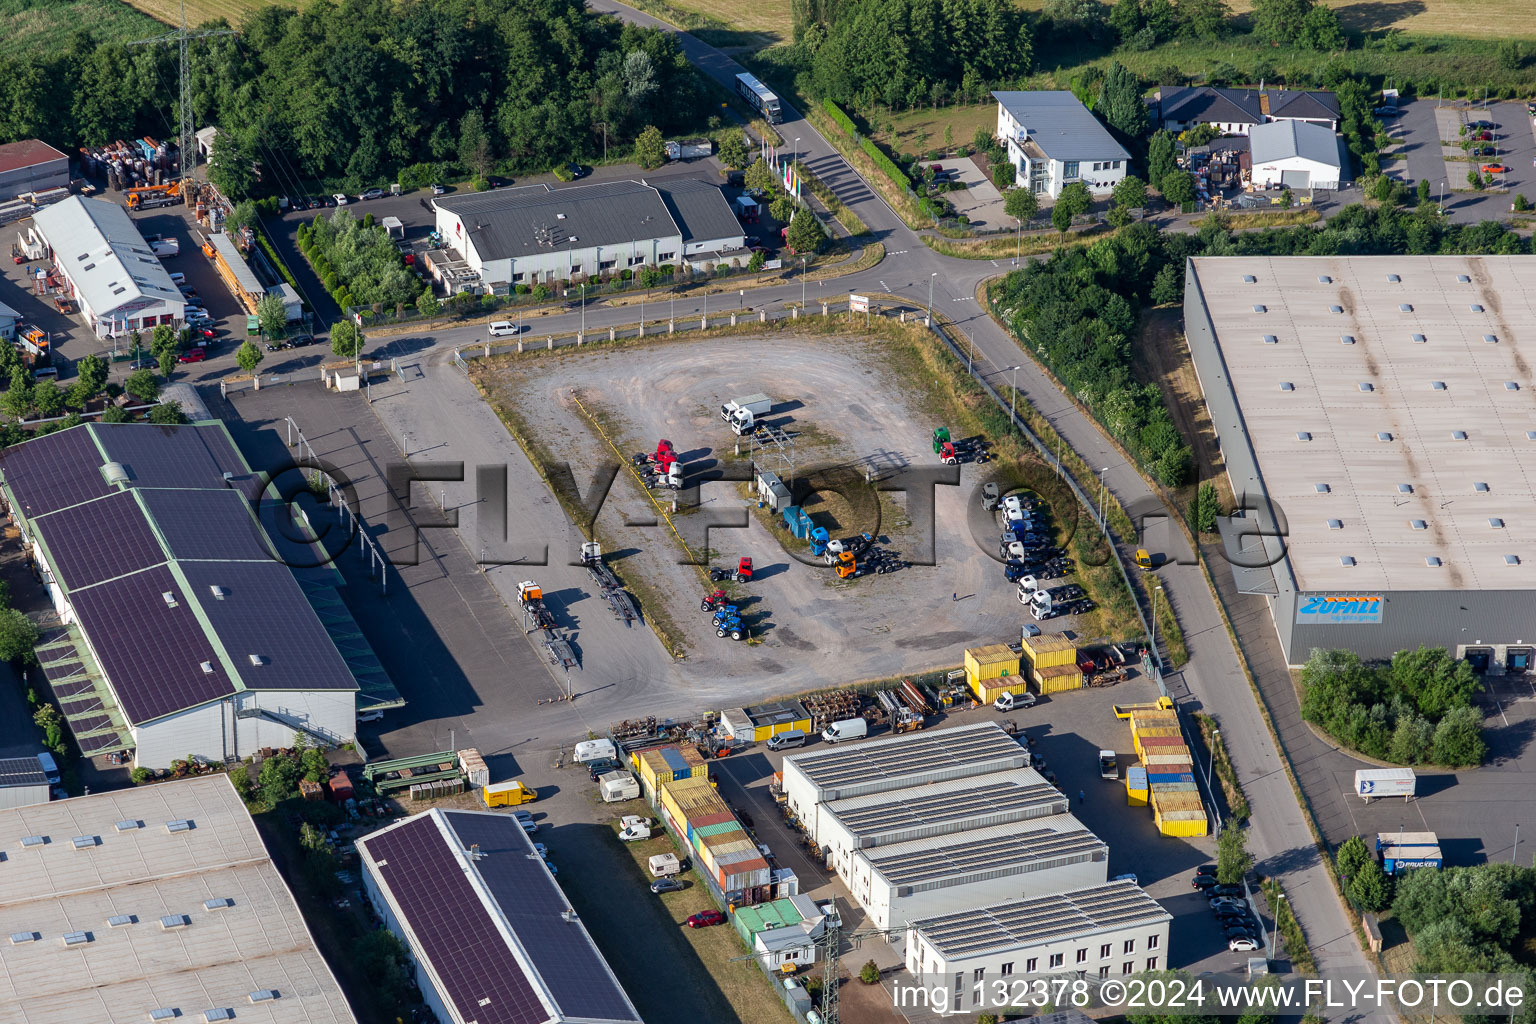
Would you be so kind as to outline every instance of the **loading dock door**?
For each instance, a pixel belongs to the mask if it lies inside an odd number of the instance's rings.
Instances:
[[[1493,651],[1488,647],[1467,647],[1463,656],[1476,672],[1486,672],[1492,657]]]
[[[1532,668],[1532,647],[1511,647],[1506,650],[1505,667],[1508,672],[1514,674],[1524,673]]]
[[[1305,170],[1296,170],[1292,171],[1281,171],[1281,183],[1283,187],[1287,187],[1293,190],[1302,190],[1310,188],[1310,172]]]

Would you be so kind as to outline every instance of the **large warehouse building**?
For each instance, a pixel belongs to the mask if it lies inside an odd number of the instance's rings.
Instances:
[[[641,181],[615,181],[557,188],[537,185],[435,199],[436,227],[445,244],[460,255],[483,289],[500,294],[515,286],[557,282],[614,273],[643,266],[699,264],[702,268],[749,258],[744,231],[717,185],[695,179],[668,179],[652,185]]]
[[[299,730],[323,745],[349,742],[355,735],[356,709],[394,691],[370,672],[378,666],[325,578],[298,580],[275,552],[241,488],[262,487],[219,422],[182,427],[91,423],[28,441],[0,452],[0,485],[27,552],[51,597],[61,625],[46,628],[36,656],[81,750],[90,756],[132,749],[138,766],[161,769],[190,754],[216,762],[247,756],[261,747],[288,747]]]
[[[182,326],[186,300],[123,207],[109,201],[73,196],[35,213],[31,232],[49,250],[53,263],[65,280],[68,295],[78,300],[86,323],[99,337],[121,336],[138,329],[146,334],[158,325]]]
[[[1421,645],[1442,646],[1482,667],[1528,667],[1536,640],[1536,454],[1536,377],[1536,261],[1528,257],[1390,256],[1197,258],[1189,261],[1184,314],[1189,347],[1242,516],[1219,521],[1227,557],[1240,590],[1267,597],[1288,662],[1303,664],[1313,648],[1346,648],[1375,659]]]
[[[641,1018],[520,823],[511,814],[433,809],[403,820],[357,841],[368,898],[386,925],[410,950],[419,989],[439,1024],[640,1024]]]
[[[0,884],[0,958],[0,1019],[10,1024],[56,1024],[68,1021],[237,1021],[241,1024],[355,1024],[356,1020],[238,795],[226,777],[215,775],[0,811],[0,838],[5,850]]]
[[[893,930],[899,945],[907,922],[1012,898],[1031,897],[1105,883],[1109,848],[1069,813],[1069,799],[1029,766],[1029,752],[993,722],[909,734],[792,755],[783,761],[783,787],[789,807],[867,913],[871,926]]]
[[[994,904],[913,922],[907,928],[905,963],[917,983],[947,989],[950,1013],[978,1012],[997,999],[998,983],[1040,974],[1106,978],[1166,968],[1171,914],[1128,879],[1062,893]]]

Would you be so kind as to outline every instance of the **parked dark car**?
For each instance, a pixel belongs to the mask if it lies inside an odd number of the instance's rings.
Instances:
[[[1242,899],[1245,895],[1243,887],[1239,885],[1217,885],[1212,891],[1212,895],[1218,897],[1227,897],[1237,899]]]
[[[673,878],[663,878],[652,882],[650,885],[650,891],[654,894],[681,891],[686,888],[685,884],[680,880]]]
[[[313,341],[312,336],[307,334],[297,334],[290,337],[288,340],[289,345],[295,348],[309,346]]]
[[[620,765],[618,761],[611,758],[601,758],[587,763],[591,780],[595,781],[601,776],[619,769]]]
[[[1207,890],[1214,887],[1217,883],[1215,877],[1211,875],[1197,874],[1192,878],[1192,889],[1199,890]]]
[[[1215,879],[1217,872],[1217,868],[1215,864],[1206,864],[1198,866],[1195,870],[1197,875],[1207,875]]]

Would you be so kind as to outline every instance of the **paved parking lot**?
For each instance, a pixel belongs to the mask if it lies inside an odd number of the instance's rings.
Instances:
[[[970,158],[936,161],[953,179],[963,182],[968,186],[963,190],[949,192],[944,195],[954,206],[957,213],[965,215],[971,227],[989,229],[1007,226],[1012,222],[1004,215],[1003,195]]]
[[[1504,102],[1485,105],[1442,103],[1431,97],[1405,102],[1396,116],[1381,118],[1389,133],[1401,140],[1402,167],[1395,174],[1411,185],[1427,180],[1437,200],[1444,193],[1447,216],[1460,223],[1507,219],[1515,193],[1536,201],[1536,137],[1524,102]],[[1494,161],[1511,167],[1509,174],[1499,176],[1498,183],[1503,192],[1467,192],[1467,173],[1475,164],[1462,160],[1445,161],[1444,155],[1461,156],[1458,128],[1461,123],[1485,119],[1497,125],[1495,142],[1498,152],[1495,157],[1479,158],[1478,165]]]

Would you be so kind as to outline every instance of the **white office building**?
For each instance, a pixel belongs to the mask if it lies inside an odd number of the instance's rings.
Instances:
[[[909,923],[906,934],[905,965],[919,985],[943,987],[948,997],[947,1012],[976,1014],[995,1002],[998,987],[1023,976],[1042,975],[1093,978],[1117,977],[1166,968],[1171,915],[1134,883],[1127,880],[1067,892],[988,905]]]
[[[43,244],[66,285],[65,294],[79,302],[81,315],[99,338],[121,336],[138,329],[146,334],[159,324],[179,327],[184,319],[185,299],[124,208],[110,201],[74,196],[35,212],[31,234]]]
[[[743,228],[716,184],[680,177],[652,184],[642,181],[614,181],[556,188],[536,185],[434,199],[436,226],[445,246],[462,259],[482,290],[503,294],[515,286],[593,279],[646,266],[670,265],[708,269],[722,263],[743,265],[750,257]]]
[[[1131,156],[1114,138],[1108,130],[1070,91],[999,91],[992,94],[998,101],[997,137],[1004,141],[1009,160],[1015,168],[1015,184],[1056,199],[1066,185],[1081,180],[1091,192],[1100,195],[1107,193],[1128,174]]]

